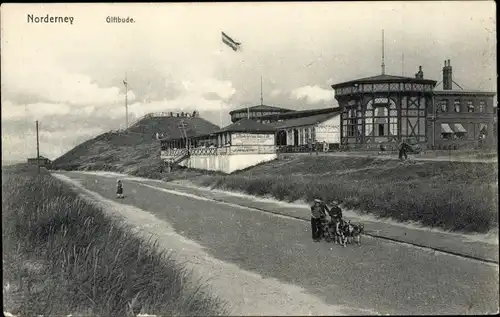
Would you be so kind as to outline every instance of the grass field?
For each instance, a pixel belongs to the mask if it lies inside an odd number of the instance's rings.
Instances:
[[[209,294],[202,285],[193,283],[190,274],[167,254],[162,252],[152,242],[142,240],[133,234],[125,225],[107,217],[101,210],[79,198],[77,194],[46,172],[39,175],[27,166],[3,167],[2,176],[2,224],[4,279],[4,311],[25,316],[33,316],[40,314],[47,316],[64,315],[71,313],[75,316],[130,316],[131,308],[142,308],[143,312],[160,315],[216,315],[225,314],[225,303]]]
[[[355,209],[381,217],[389,217],[399,221],[415,221],[427,226],[455,231],[472,232],[485,232],[498,225],[498,167],[496,163],[428,162],[407,161],[405,162],[355,157],[343,158],[302,156],[282,159],[227,176],[217,175],[192,176],[191,180],[200,185],[229,190],[234,190],[258,196],[272,196],[280,200],[291,201],[303,200],[310,202],[315,198],[321,198],[326,201],[338,200],[350,209]]]

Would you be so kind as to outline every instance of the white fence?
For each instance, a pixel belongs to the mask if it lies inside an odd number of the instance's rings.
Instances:
[[[276,146],[272,145],[267,145],[263,146],[262,145],[258,146],[236,146],[204,148],[193,148],[189,149],[189,154],[192,156],[206,156],[229,155],[254,154],[274,154],[277,153]],[[179,156],[184,155],[186,149],[168,149],[166,150],[162,150],[160,155],[162,159],[172,159]]]

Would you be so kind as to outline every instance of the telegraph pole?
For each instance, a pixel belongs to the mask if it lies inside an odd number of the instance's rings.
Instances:
[[[128,89],[127,74],[125,74],[125,80],[123,82],[125,86],[125,99],[126,117],[126,124],[125,128],[128,129]]]
[[[37,149],[37,166],[38,174],[40,174],[40,165],[39,144],[39,130],[38,119],[36,122],[36,131]]]

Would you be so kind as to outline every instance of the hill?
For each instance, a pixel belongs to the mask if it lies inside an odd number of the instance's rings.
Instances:
[[[186,125],[186,134],[190,136],[196,134],[209,133],[218,129],[219,127],[199,117],[157,116],[150,115],[143,118],[124,131],[110,131],[82,143],[53,161],[53,168],[68,170],[110,170],[134,174],[141,169],[153,167],[157,169],[160,165],[160,148],[159,143],[156,139],[156,133],[162,134],[166,137],[177,137],[181,135],[179,124],[183,121]]]

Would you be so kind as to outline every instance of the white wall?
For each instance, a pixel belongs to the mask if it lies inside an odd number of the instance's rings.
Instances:
[[[243,154],[239,155],[194,155],[178,164],[190,168],[222,172],[229,174],[235,171],[247,168],[255,165],[273,160],[277,158],[277,154]]]
[[[336,143],[340,144],[340,114],[334,116],[326,121],[322,122],[315,127],[316,139],[317,142]]]
[[[253,133],[231,133],[231,145],[235,146],[240,145],[275,145],[275,133],[259,133],[261,134]]]

